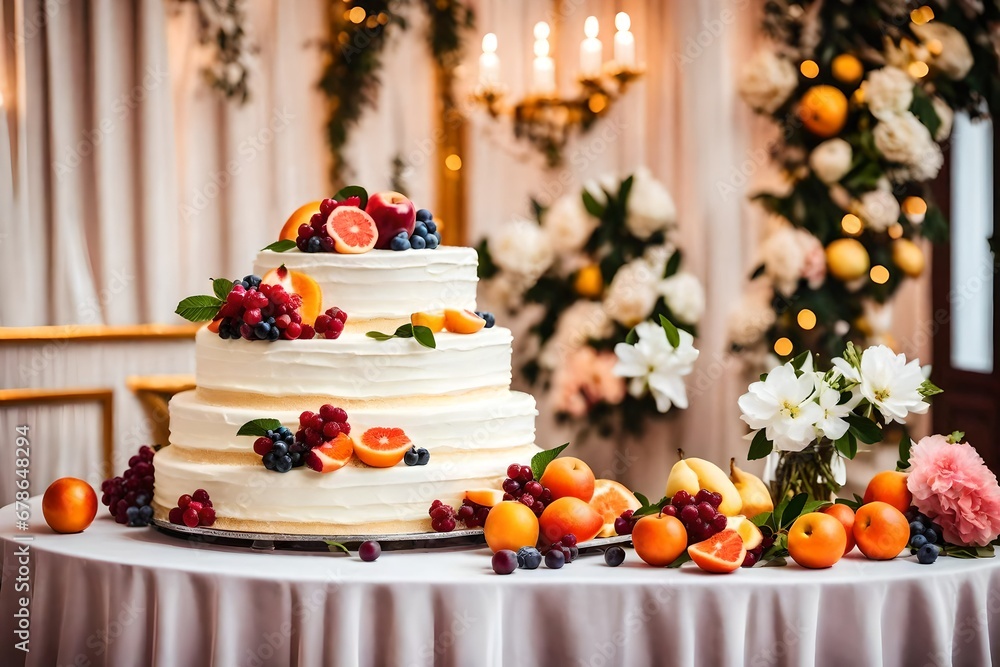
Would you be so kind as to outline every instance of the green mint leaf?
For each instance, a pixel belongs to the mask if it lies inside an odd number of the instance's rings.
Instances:
[[[183,299],[178,305],[175,313],[187,320],[194,322],[200,322],[214,319],[218,313],[219,309],[223,304],[222,300],[214,296],[208,295],[197,295]]]
[[[854,434],[860,441],[866,444],[874,444],[882,441],[882,432],[878,425],[870,419],[856,414],[850,414],[845,418],[850,426],[850,432]]]
[[[757,460],[765,457],[770,454],[773,448],[773,443],[767,439],[765,429],[759,429],[755,435],[751,443],[748,454],[748,460]]]
[[[364,187],[356,185],[351,185],[343,188],[336,193],[333,198],[338,202],[342,202],[348,198],[354,196],[360,197],[360,203],[359,207],[363,210],[365,209],[368,201],[368,194]]]
[[[660,323],[665,333],[667,339],[671,346],[675,349],[679,347],[680,341],[679,333],[675,325],[662,314],[659,317]]]
[[[642,495],[642,506],[637,510],[635,510],[632,516],[636,518],[660,513],[663,506],[669,502],[669,498],[664,497],[653,503],[649,502],[648,498]],[[638,500],[640,494],[636,494]]]
[[[571,444],[568,442],[557,447],[537,453],[532,457],[530,465],[535,480],[540,480],[548,464],[553,460],[564,450]]]
[[[260,437],[265,436],[268,430],[274,431],[283,426],[279,420],[271,418],[260,418],[246,422],[241,426],[237,433],[238,436],[251,436]]]
[[[786,528],[792,524],[802,513],[808,500],[808,494],[801,493],[796,495],[790,500],[781,513],[781,528]]]
[[[389,340],[395,338],[395,336],[391,334],[386,334],[381,332],[375,331],[370,331],[366,333],[366,337],[372,338],[379,341],[384,341]]]
[[[805,505],[799,515],[820,511],[834,504],[830,501],[826,500],[809,500]]]
[[[672,562],[665,567],[670,568],[677,568],[681,567],[685,563],[691,561],[691,558],[688,554],[686,550]]]
[[[233,287],[233,282],[224,278],[217,278],[212,280],[213,291],[216,297],[224,301]]]
[[[634,327],[626,334],[625,342],[630,345],[635,345],[638,341],[638,336],[635,328]]]
[[[346,546],[340,543],[335,541],[330,541],[328,540],[324,542],[327,544],[329,551],[334,552],[338,551],[338,550],[342,551],[346,554],[350,555],[350,552]]]
[[[412,334],[414,339],[422,346],[432,349],[436,349],[436,343],[433,332],[429,327],[418,325],[412,327]]]
[[[664,274],[664,278],[668,278],[674,275],[678,272],[682,259],[682,253],[678,248],[670,257],[667,262]]]
[[[602,218],[604,211],[604,207],[599,203],[597,201],[589,191],[584,190],[582,194],[583,203],[585,208],[589,214],[596,218]]]
[[[286,239],[282,239],[262,248],[262,251],[270,251],[282,253],[293,249],[297,247],[295,240]]]

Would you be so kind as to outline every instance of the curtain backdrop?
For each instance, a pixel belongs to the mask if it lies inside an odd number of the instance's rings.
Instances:
[[[272,240],[287,214],[304,202],[327,194],[328,153],[324,141],[325,102],[315,88],[323,63],[315,42],[325,36],[325,1],[252,0],[248,5],[248,31],[258,49],[251,74],[251,100],[244,107],[221,99],[199,75],[209,53],[198,44],[195,8],[168,0],[82,0],[66,3],[18,0],[4,2],[4,41],[0,86],[5,101],[0,120],[0,275],[17,298],[0,298],[0,324],[177,322],[172,312],[179,297],[208,289],[209,276],[247,274],[254,252]],[[735,77],[757,41],[758,9],[750,0],[562,0],[556,21],[552,4],[535,0],[478,0],[476,27],[459,82],[467,93],[475,82],[481,34],[497,33],[504,81],[514,98],[524,93],[530,74],[533,23],[545,19],[558,28],[553,40],[561,89],[572,87],[586,16],[599,17],[606,56],[610,56],[614,13],[628,10],[646,75],[590,134],[570,143],[565,168],[546,170],[536,154],[513,139],[510,128],[469,107],[469,149],[462,159],[468,194],[470,243],[506,221],[529,214],[528,196],[550,200],[591,178],[647,165],[672,190],[679,212],[678,244],[685,250],[686,266],[704,281],[708,304],[697,344],[703,352],[689,384],[691,408],[640,441],[590,442],[579,447],[600,474],[622,477],[648,493],[657,493],[677,447],[720,462],[746,452],[735,400],[747,385],[738,360],[726,351],[726,319],[757,259],[756,249],[767,222],[745,195],[777,178],[767,161],[767,147],[776,130],[752,116],[735,94]],[[378,108],[365,114],[347,149],[357,181],[374,190],[387,188],[395,155],[408,165],[402,177],[412,198],[434,205],[435,143],[433,68],[418,14],[409,33],[396,33],[385,54]],[[930,311],[925,281],[902,289],[895,307],[895,330],[905,352],[929,359],[928,341],[911,335]],[[552,423],[542,399],[538,443],[550,447],[569,435]]]

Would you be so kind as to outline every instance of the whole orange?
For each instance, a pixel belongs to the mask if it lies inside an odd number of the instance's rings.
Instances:
[[[77,533],[87,528],[95,518],[97,510],[97,497],[93,488],[85,481],[77,478],[65,477],[56,480],[48,487],[43,496],[42,503],[43,516],[50,527],[58,533]]]
[[[507,549],[515,551],[524,546],[535,546],[538,540],[539,528],[538,520],[531,509],[519,502],[513,501],[504,501],[494,506],[489,512],[484,527],[484,533],[488,545],[494,553],[500,550]]]
[[[896,558],[905,547],[909,539],[909,524],[902,512],[886,502],[874,501],[859,508],[855,515],[853,533],[858,547],[865,556],[871,559],[886,560]]]
[[[787,546],[789,554],[794,561],[804,567],[816,569],[830,567],[843,557],[846,546],[846,532],[840,521],[832,515],[819,512],[811,512],[800,516],[796,519],[789,530],[787,538]]]
[[[664,515],[647,515],[638,520],[634,526],[631,535],[634,548],[637,554],[647,564],[657,567],[662,567],[668,565],[679,557],[687,548],[688,537],[686,530],[680,520],[675,517]]]
[[[891,505],[901,512],[906,512],[912,503],[912,494],[907,487],[907,473],[891,470],[878,472],[870,481],[864,494],[863,503],[867,504],[876,501],[881,501]]]
[[[853,550],[856,544],[853,534],[853,528],[855,520],[855,513],[851,508],[843,504],[834,504],[822,510],[823,513],[833,516],[842,524],[846,533],[847,541],[843,556]]]
[[[833,136],[839,133],[846,121],[848,109],[848,102],[846,96],[838,88],[827,85],[817,85],[807,90],[801,99],[798,109],[799,116],[805,128],[815,135],[824,138]]]

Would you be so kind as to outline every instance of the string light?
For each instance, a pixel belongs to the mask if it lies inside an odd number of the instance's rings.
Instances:
[[[462,167],[462,161],[459,155],[455,154],[449,154],[445,159],[445,165],[449,170],[454,171],[459,171]]]
[[[904,199],[902,206],[904,213],[915,215],[925,215],[927,210],[927,204],[925,200],[917,196],[909,196]]]
[[[782,337],[776,341],[773,348],[776,354],[780,357],[789,356],[793,350],[793,343],[786,337]]]
[[[925,44],[927,50],[930,54],[936,56],[941,54],[943,50],[943,46],[941,41],[937,39],[930,39]]]
[[[913,23],[920,25],[927,23],[935,18],[935,16],[932,8],[925,5],[911,11],[910,16]]]
[[[870,276],[872,281],[878,284],[885,284],[889,279],[890,275],[888,270],[885,266],[879,265],[874,265],[870,271]]]
[[[800,327],[805,330],[810,330],[815,327],[817,320],[815,313],[808,309],[801,309],[797,316],[797,321]]]
[[[904,231],[902,225],[897,222],[892,224],[887,231],[889,237],[893,239],[898,239],[902,237]]]
[[[841,225],[844,232],[850,235],[856,235],[860,233],[862,229],[862,223],[859,217],[853,214],[847,213],[842,220]]]
[[[596,93],[589,98],[588,103],[588,107],[593,113],[597,114],[604,110],[607,104],[607,97],[601,93]]]
[[[356,6],[349,11],[348,16],[350,21],[356,24],[360,24],[365,21],[367,15],[365,10],[361,7]]]
[[[805,60],[800,65],[800,73],[807,78],[812,79],[817,77],[819,73],[819,67],[815,61],[811,60]]]
[[[907,69],[911,77],[917,79],[925,77],[929,72],[929,67],[925,62],[919,61],[914,61],[909,64]]]

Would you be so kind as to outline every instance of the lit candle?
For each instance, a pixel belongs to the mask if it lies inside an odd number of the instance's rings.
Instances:
[[[581,44],[580,51],[580,67],[582,76],[588,78],[595,78],[600,75],[602,63],[602,44],[597,37],[599,29],[598,21],[595,16],[590,16],[585,21],[584,27],[585,37]]]
[[[499,59],[496,53],[497,47],[497,36],[493,33],[488,33],[483,37],[482,44],[482,48],[483,52],[479,61],[479,77],[480,85],[486,88],[492,88],[497,86],[500,81],[500,64]]]
[[[534,26],[534,35],[535,39],[534,48],[535,57],[533,63],[533,86],[535,94],[546,95],[552,94],[556,91],[554,61],[549,55],[549,46],[548,37],[550,33],[548,23],[540,22]]]
[[[619,12],[615,18],[615,24],[617,31],[614,37],[614,59],[617,65],[622,68],[634,68],[635,64],[635,44],[634,37],[630,31],[630,18],[628,14],[624,12]]]

